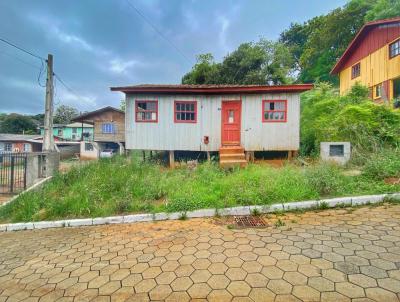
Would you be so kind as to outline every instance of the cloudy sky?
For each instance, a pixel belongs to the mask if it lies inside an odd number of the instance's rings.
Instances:
[[[0,37],[43,57],[50,53],[54,54],[54,71],[73,91],[66,90],[60,83],[56,83],[56,92],[55,103],[71,105],[81,110],[92,110],[105,105],[119,106],[122,95],[108,90],[110,86],[146,83],[180,83],[181,78],[193,65],[197,54],[210,52],[219,60],[243,42],[256,40],[261,36],[271,39],[277,39],[281,31],[289,27],[291,22],[302,22],[312,17],[326,13],[335,8],[344,4],[344,0],[192,0],[7,0],[0,0]],[[0,112],[42,113],[44,105],[44,91],[45,76],[38,78],[41,67],[40,61],[0,42]],[[168,43],[148,24],[139,15],[128,3],[129,1],[144,14],[178,50]]]

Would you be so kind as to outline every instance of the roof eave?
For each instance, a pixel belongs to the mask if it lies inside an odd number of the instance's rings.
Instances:
[[[330,72],[330,75],[335,75],[339,73],[342,66],[344,64],[343,61],[351,50],[361,35],[370,27],[394,22],[398,22],[400,21],[400,17],[394,17],[396,18],[391,18],[387,19],[377,20],[369,22],[363,25],[356,35],[349,44],[348,46],[336,63]]]
[[[133,86],[121,87],[110,87],[111,91],[117,91],[125,93],[161,93],[165,94],[172,93],[186,93],[191,94],[195,93],[204,94],[221,94],[244,93],[256,93],[279,92],[302,92],[307,91],[313,88],[313,84],[303,84],[299,85],[275,86],[251,87],[225,87],[203,88],[169,87],[137,87]]]

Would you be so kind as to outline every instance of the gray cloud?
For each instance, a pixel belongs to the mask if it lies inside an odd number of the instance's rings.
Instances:
[[[49,53],[54,54],[54,71],[74,90],[74,94],[57,82],[56,103],[73,105],[80,110],[90,110],[106,105],[118,106],[123,95],[109,92],[109,86],[142,83],[179,83],[181,78],[195,62],[195,56],[200,53],[212,52],[218,60],[238,46],[241,42],[256,40],[260,35],[274,40],[281,31],[289,26],[291,22],[300,22],[344,4],[345,0],[324,1],[316,0],[283,1],[263,0],[244,1],[240,0],[224,0],[218,1],[192,0],[188,1],[178,0],[131,0],[163,33],[171,41],[189,58],[189,62],[165,41],[131,9],[125,0],[86,0],[82,1],[60,0],[37,0],[33,1],[19,0],[0,0],[0,36],[13,42],[44,57]],[[45,91],[38,83],[37,79],[41,64],[38,60],[0,43],[0,112],[39,113],[43,111]],[[44,83],[45,78],[43,74],[39,82]]]

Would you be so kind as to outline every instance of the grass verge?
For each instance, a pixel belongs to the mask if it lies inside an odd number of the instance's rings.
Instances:
[[[80,166],[73,167],[68,173],[57,175],[39,191],[25,193],[12,203],[0,208],[0,223],[48,220],[71,218],[108,216],[126,213],[153,213],[162,211],[173,212],[183,212],[203,208],[219,208],[242,205],[266,205],[276,203],[331,197],[394,192],[400,191],[400,185],[385,183],[379,174],[371,177],[370,172],[355,176],[343,175],[344,169],[335,165],[320,163],[307,167],[300,167],[293,165],[287,165],[281,168],[275,168],[257,165],[250,165],[245,169],[227,171],[221,170],[216,163],[203,163],[193,170],[185,168],[170,170],[158,164],[140,161],[135,158],[116,157],[111,159],[106,159]]]

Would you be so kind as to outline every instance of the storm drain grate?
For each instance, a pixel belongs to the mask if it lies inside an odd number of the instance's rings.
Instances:
[[[234,220],[237,227],[242,228],[246,228],[250,227],[253,228],[262,227],[266,227],[267,225],[263,219],[261,217],[257,216],[234,216]]]

